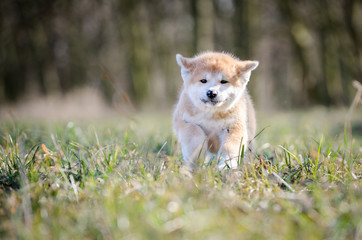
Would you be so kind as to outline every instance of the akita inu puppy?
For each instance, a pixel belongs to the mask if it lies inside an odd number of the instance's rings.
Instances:
[[[258,61],[242,61],[231,55],[226,53],[212,52],[206,52],[191,58],[186,58],[179,54],[176,55],[177,64],[181,67],[181,74],[183,81],[183,86],[173,117],[174,130],[181,145],[183,159],[189,167],[193,167],[197,159],[205,159],[206,162],[213,158],[218,162],[219,169],[230,168],[235,169],[238,164],[238,157],[243,144],[246,151],[249,147],[248,144],[254,138],[256,129],[255,111],[251,100],[246,88],[248,82],[252,71],[258,66]]]

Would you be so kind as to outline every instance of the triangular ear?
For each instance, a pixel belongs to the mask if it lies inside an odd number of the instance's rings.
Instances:
[[[242,75],[246,81],[247,82],[248,82],[250,78],[251,72],[252,71],[258,67],[259,63],[258,61],[252,61],[249,60],[245,61],[239,61],[239,62],[236,67],[236,72],[237,70],[238,74]]]
[[[251,71],[255,69],[256,69],[259,64],[259,62],[257,61],[252,61],[248,60],[246,61],[241,61],[239,62],[237,67],[239,72],[244,72]]]
[[[188,58],[184,57],[180,54],[176,54],[176,60],[178,64],[181,68],[189,69],[193,68],[194,63],[193,62],[193,58]]]
[[[190,78],[192,71],[193,73],[195,62],[194,64],[193,58],[186,58],[184,57],[180,54],[176,54],[176,60],[178,64],[181,68],[181,75],[184,81],[185,81]]]

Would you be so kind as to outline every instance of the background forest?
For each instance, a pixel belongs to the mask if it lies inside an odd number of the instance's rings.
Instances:
[[[0,104],[19,102],[30,97],[66,93],[75,88],[87,86],[101,90],[102,95],[114,106],[131,103],[136,106],[154,105],[161,106],[172,106],[182,83],[175,59],[175,53],[181,53],[185,56],[192,56],[200,51],[213,50],[230,52],[242,59],[260,60],[260,66],[253,74],[249,87],[258,109],[306,107],[315,105],[338,106],[349,105],[355,93],[351,84],[353,80],[362,81],[362,2],[354,0],[300,0],[294,1],[274,0],[216,0],[212,1],[198,0],[183,1],[179,0],[101,0],[97,1],[43,0],[34,1],[20,0],[1,0],[0,5]]]

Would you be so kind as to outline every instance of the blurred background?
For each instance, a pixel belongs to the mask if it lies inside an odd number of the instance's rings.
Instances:
[[[210,50],[231,52],[241,59],[259,60],[260,64],[252,76],[249,88],[258,110],[307,108],[318,105],[337,107],[350,105],[356,91],[352,86],[353,79],[362,82],[362,2],[358,0],[298,0],[294,1],[276,0],[137,0],[76,0],[0,0],[0,114],[8,113],[17,109],[35,113],[56,114],[66,105],[66,109],[80,114],[87,109],[95,114],[103,114],[106,109],[120,112],[151,107],[171,109],[176,100],[182,82],[175,59],[176,52],[189,57],[201,51]]]

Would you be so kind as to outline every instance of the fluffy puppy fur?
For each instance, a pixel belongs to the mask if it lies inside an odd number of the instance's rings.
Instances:
[[[181,145],[183,160],[191,169],[199,158],[209,162],[212,159],[216,159],[220,170],[228,167],[233,169],[238,166],[238,158],[242,144],[246,151],[250,146],[249,144],[255,135],[256,128],[255,111],[250,97],[245,87],[249,81],[251,73],[258,65],[258,61],[242,61],[230,54],[217,52],[206,52],[190,58],[186,58],[179,54],[176,55],[177,64],[181,67],[181,74],[183,81],[183,87],[173,115],[173,124],[176,135]]]

